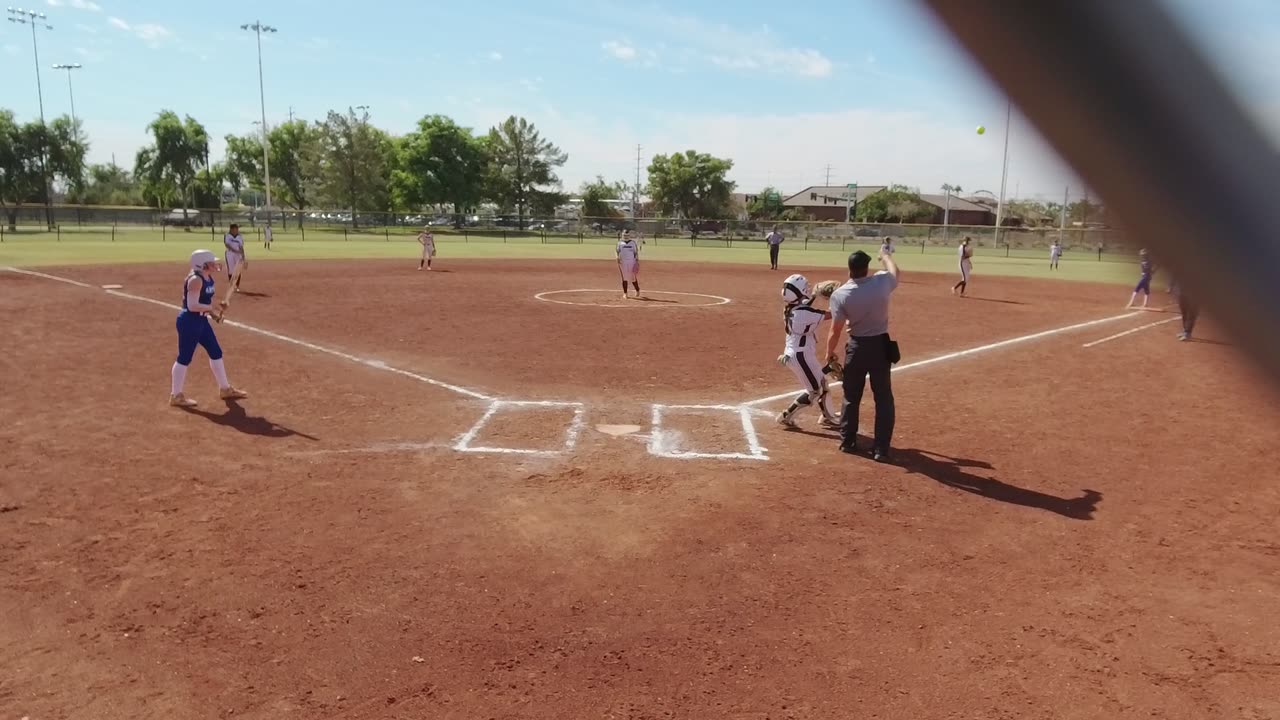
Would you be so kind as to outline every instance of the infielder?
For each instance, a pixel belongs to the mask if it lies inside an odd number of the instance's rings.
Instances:
[[[1055,240],[1052,244],[1050,250],[1050,269],[1055,270],[1059,268],[1059,260],[1062,254],[1062,247],[1059,241]]]
[[[273,233],[271,225],[268,224],[264,226],[263,232],[264,248],[269,251],[270,249],[273,238]]]
[[[427,270],[430,271],[432,260],[436,255],[436,251],[434,237],[429,226],[425,226],[422,232],[419,233],[417,239],[422,246],[422,253],[418,269],[420,272],[425,264]]]
[[[964,297],[972,270],[972,250],[970,246],[971,239],[966,236],[963,240],[958,249],[959,268],[961,275],[961,280],[954,285],[952,289],[952,294],[956,294],[958,290],[960,296]]]
[[[880,250],[880,255],[894,255],[895,249],[892,237],[886,237],[882,243]]]
[[[244,239],[240,233],[238,224],[231,224],[228,232],[224,236],[226,267],[229,283],[235,275],[236,267],[241,264],[247,269],[247,260],[244,249]],[[239,292],[240,279],[236,279],[235,292]],[[240,276],[243,277],[243,269]]]
[[[217,258],[211,251],[202,249],[193,252],[190,258],[191,270],[185,278],[181,312],[177,315],[178,355],[171,372],[171,392],[169,404],[176,407],[189,408],[197,405],[196,401],[186,398],[183,390],[188,367],[192,360],[197,346],[203,347],[208,355],[211,369],[220,389],[220,397],[225,400],[246,399],[247,394],[231,385],[227,378],[222,353],[208,315],[214,311],[214,273],[219,269]],[[225,301],[217,304],[225,307]]]
[[[791,369],[804,390],[777,418],[778,424],[790,429],[797,428],[794,417],[801,408],[817,403],[821,414],[820,424],[827,429],[840,429],[840,420],[831,408],[827,382],[817,354],[817,331],[822,320],[830,317],[830,313],[813,307],[813,293],[807,280],[803,275],[793,274],[783,282],[785,338],[784,352],[776,359],[780,364]]]
[[[1126,309],[1131,309],[1138,298],[1139,293],[1144,294],[1142,308],[1145,309],[1148,307],[1151,292],[1150,288],[1154,273],[1154,265],[1146,249],[1141,249],[1139,254],[1140,260],[1140,278],[1134,290]]]
[[[616,254],[622,285],[624,299],[629,298],[628,289],[628,282],[635,288],[635,297],[640,298],[642,293],[638,282],[640,245],[636,239],[630,231],[624,231],[621,238],[616,247]]]

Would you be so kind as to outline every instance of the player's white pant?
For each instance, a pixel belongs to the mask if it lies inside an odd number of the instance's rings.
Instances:
[[[822,370],[823,365],[818,361],[816,345],[809,346],[786,352],[790,359],[787,364],[810,399],[821,403],[820,410],[823,415],[827,417],[836,416],[831,407],[831,401],[823,375]]]
[[[225,260],[226,270],[229,277],[234,277],[236,269],[243,261],[243,256],[239,253],[228,251],[225,255]]]
[[[434,244],[424,244],[422,251],[422,259],[433,258],[436,256],[436,250]]]
[[[623,282],[631,282],[633,283],[638,281],[638,273],[639,263],[636,261],[622,261],[620,264],[620,271]]]
[[[969,281],[972,267],[971,262],[967,260],[961,260],[959,266],[960,272],[962,276],[962,281],[966,283]]]

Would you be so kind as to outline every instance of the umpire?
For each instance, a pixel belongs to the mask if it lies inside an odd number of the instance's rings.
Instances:
[[[891,368],[899,359],[897,346],[889,336],[889,314],[890,296],[899,284],[899,270],[891,254],[881,253],[880,260],[886,269],[868,277],[871,256],[860,250],[848,256],[850,280],[831,294],[830,305],[832,320],[827,346],[826,361],[832,367],[839,367],[838,347],[847,324],[849,333],[844,359],[842,376],[845,401],[842,418],[841,451],[856,454],[859,409],[868,375],[875,403],[874,441],[870,453],[877,462],[889,462],[892,435],[895,423],[895,405],[891,385]]]

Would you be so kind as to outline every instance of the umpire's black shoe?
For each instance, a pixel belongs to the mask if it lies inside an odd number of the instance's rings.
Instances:
[[[855,455],[860,454],[860,450],[857,448],[856,443],[852,444],[841,444],[839,448],[841,452],[846,454]]]
[[[884,463],[888,463],[892,461],[889,450],[877,448],[872,451],[872,457],[875,462]]]

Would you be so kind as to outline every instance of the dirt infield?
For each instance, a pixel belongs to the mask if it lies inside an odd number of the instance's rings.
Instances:
[[[782,343],[777,291],[784,274],[737,266],[645,264],[642,285],[652,301],[622,301],[612,263],[442,261],[430,274],[403,262],[254,263],[220,333],[232,379],[253,395],[235,406],[220,404],[201,354],[187,381],[199,413],[164,406],[172,346],[182,267],[75,268],[43,272],[80,283],[0,271],[0,331],[4,384],[0,431],[0,711],[3,718],[1099,718],[1280,718],[1280,553],[1275,459],[1280,451],[1280,400],[1209,326],[1198,343],[1175,343],[1168,313],[1122,314],[1123,288],[975,277],[972,299],[950,297],[948,277],[908,274],[894,301],[894,327],[908,366],[894,380],[900,404],[895,466],[839,454],[827,433],[781,431],[769,420],[778,403],[743,404],[791,391],[790,375],[773,363]],[[839,271],[809,269],[810,280],[839,277]]]

